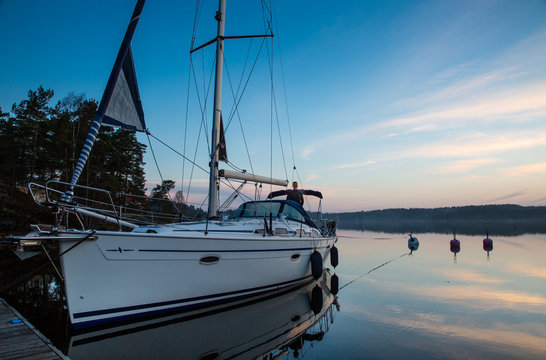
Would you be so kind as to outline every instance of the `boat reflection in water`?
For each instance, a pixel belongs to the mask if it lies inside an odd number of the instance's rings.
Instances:
[[[67,355],[72,359],[127,359],[174,358],[205,359],[254,358],[264,356],[271,358],[278,358],[293,352],[295,358],[309,342],[320,341],[333,321],[334,305],[339,310],[337,298],[330,290],[332,283],[332,277],[326,269],[319,281],[312,281],[299,289],[277,294],[273,297],[257,299],[233,306],[228,309],[196,314],[184,314],[88,332],[75,335],[71,339]]]

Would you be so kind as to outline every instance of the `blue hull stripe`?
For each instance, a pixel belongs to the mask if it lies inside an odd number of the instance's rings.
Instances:
[[[206,230],[210,233],[252,233],[255,231],[253,230]],[[196,232],[196,230],[190,229],[174,229],[173,232]]]
[[[311,277],[309,276],[294,280],[248,289],[228,292],[204,296],[139,305],[124,307],[77,313],[73,314],[74,319],[78,319],[83,318],[129,311],[149,309],[171,305],[180,304],[180,306],[173,307],[166,309],[144,311],[136,314],[117,316],[96,320],[79,322],[73,325],[73,329],[81,329],[94,326],[102,325],[107,323],[118,322],[144,317],[155,316],[161,314],[167,313],[189,311],[212,306],[262,294],[269,292],[277,288],[296,284]],[[194,302],[192,301],[207,300],[196,304],[184,305],[182,303]],[[222,296],[233,296],[228,299],[214,299]],[[253,292],[250,294],[244,294],[249,292]]]
[[[315,247],[295,248],[273,249],[267,249],[245,250],[179,250],[171,249],[167,250],[163,249],[139,249],[138,252],[156,252],[167,253],[171,252],[176,253],[237,253],[260,252],[273,252],[296,251],[301,251],[319,249],[329,248],[329,246],[325,246],[321,247]]]

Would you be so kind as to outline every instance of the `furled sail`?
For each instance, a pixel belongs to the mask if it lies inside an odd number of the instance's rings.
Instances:
[[[220,116],[220,142],[218,147],[219,151],[219,161],[224,161],[222,162],[228,163],[227,150],[225,136],[223,121],[222,116]]]
[[[103,124],[130,130],[142,131],[146,130],[143,111],[138,89],[131,48],[129,47],[122,67],[114,87],[112,95],[103,118]]]
[[[86,163],[99,131],[101,125],[103,121],[108,124],[118,126],[129,129],[144,131],[145,129],[144,118],[137,85],[130,45],[137,24],[144,4],[144,0],[138,0],[133,13],[104,92],[78,161],[71,182],[71,186],[76,184]],[[69,196],[63,200],[69,200],[73,190],[69,190],[67,194]]]

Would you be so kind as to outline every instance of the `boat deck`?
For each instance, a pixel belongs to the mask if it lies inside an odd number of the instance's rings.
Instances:
[[[58,359],[70,360],[64,354],[52,345],[53,344],[3,299],[0,298],[0,359],[37,359],[41,360]]]

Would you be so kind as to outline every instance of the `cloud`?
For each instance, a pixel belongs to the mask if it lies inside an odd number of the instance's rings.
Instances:
[[[355,168],[359,168],[371,165],[376,163],[376,161],[372,160],[366,160],[368,161],[360,162],[350,163],[338,165],[339,166],[334,167],[334,169],[340,169]]]
[[[468,94],[503,81],[517,79],[527,74],[519,71],[513,67],[506,68],[472,76],[458,80],[444,87],[429,94],[425,94],[412,98],[401,101],[400,104],[406,106],[419,104],[421,105],[445,101]],[[462,70],[471,71],[470,67],[466,64],[462,64],[454,67],[453,69],[448,69],[435,77],[435,81],[443,81],[450,80],[458,76],[462,76]]]
[[[313,145],[307,145],[301,150],[300,155],[303,159],[308,160],[310,157],[315,151],[315,146]]]
[[[480,158],[476,159],[468,159],[450,162],[446,163],[445,165],[441,166],[434,170],[435,173],[442,174],[457,173],[466,172],[486,165],[493,164],[499,162],[499,159],[495,158]]]
[[[501,119],[508,122],[518,123],[535,119],[546,114],[546,90],[545,73],[543,64],[546,58],[546,30],[542,29],[492,58],[479,60],[473,59],[444,69],[435,75],[430,75],[430,81],[423,85],[425,91],[415,94],[413,88],[408,90],[409,96],[401,99],[393,99],[392,103],[383,106],[391,112],[401,108],[405,115],[396,116],[383,120],[380,116],[373,124],[367,119],[361,119],[367,124],[332,135],[329,139],[335,141],[355,139],[373,131],[386,131],[388,138],[391,134],[404,133],[427,132],[444,129],[463,128],[478,121],[485,122]]]
[[[386,135],[382,136],[382,138],[390,138],[398,136],[398,133],[394,132],[392,133],[390,133]]]
[[[330,144],[338,146],[340,143],[371,136],[378,133],[381,138],[399,137],[401,133],[410,134],[420,132],[430,132],[451,129],[458,129],[471,130],[488,123],[498,128],[497,121],[501,121],[505,124],[519,124],[546,116],[546,84],[528,85],[517,88],[511,87],[504,91],[498,90],[492,90],[485,95],[479,94],[458,101],[454,104],[440,102],[435,104],[435,109],[431,106],[427,106],[425,111],[417,112],[413,115],[396,117],[373,123],[368,123],[364,126],[353,128],[336,133],[317,141],[322,144]],[[301,155],[305,158],[314,151],[314,146],[310,145],[305,147]]]
[[[535,131],[509,132],[497,134],[485,134],[481,133],[464,135],[439,142],[435,142],[415,148],[404,153],[402,157],[473,157],[481,155],[490,155],[514,150],[527,149],[539,146],[546,146],[546,130]]]
[[[536,174],[546,174],[546,162],[540,162],[542,163],[537,163],[518,166],[504,169],[504,174],[507,176],[526,176]]]
[[[500,118],[506,119],[518,120],[530,114],[534,116],[542,114],[546,114],[546,86],[541,84],[540,86],[527,86],[526,88],[514,89],[501,94],[497,93],[491,95],[487,98],[476,99],[472,98],[463,102],[458,102],[454,105],[446,104],[440,109],[410,116],[400,117],[385,121],[379,124],[378,127],[401,131],[413,132],[431,130],[435,130],[441,128],[452,128],[466,123],[473,120],[489,121]]]

